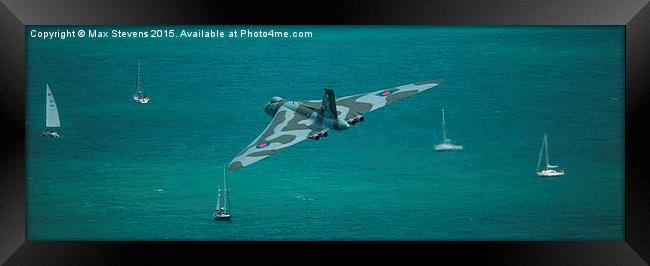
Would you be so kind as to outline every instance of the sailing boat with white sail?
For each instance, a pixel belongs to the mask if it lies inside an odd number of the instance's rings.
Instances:
[[[46,129],[40,134],[43,136],[60,137],[58,133],[53,130],[60,127],[60,122],[58,110],[53,95],[49,86],[49,84],[46,84]]]
[[[230,208],[229,193],[230,189],[228,188],[226,176],[225,171],[226,173],[226,168],[224,164],[223,177],[223,189],[219,186],[217,205],[213,214],[214,220],[230,220],[231,216]]]
[[[133,97],[134,102],[138,103],[145,104],[149,102],[149,98],[148,96],[143,94],[141,89],[140,86],[140,60],[138,60],[137,74],[136,79],[136,92]]]
[[[462,150],[464,146],[460,145],[453,144],[451,140],[447,138],[446,133],[446,126],[444,112],[444,107],[442,110],[442,132],[443,140],[444,141],[439,144],[435,145],[435,150],[438,151],[451,151]]]
[[[543,177],[561,176],[565,174],[563,170],[559,169],[557,165],[552,165],[549,163],[548,146],[547,134],[545,134],[538,158],[537,173],[538,176]],[[544,155],[546,164],[544,168],[540,171],[540,167],[542,159]]]

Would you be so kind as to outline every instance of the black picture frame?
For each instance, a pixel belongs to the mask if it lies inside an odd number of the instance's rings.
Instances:
[[[218,257],[236,262],[246,259],[282,257],[301,263],[314,263],[324,256],[360,255],[382,260],[398,255],[413,257],[429,256],[457,261],[476,261],[482,264],[619,265],[646,265],[650,258],[649,206],[650,198],[645,154],[648,149],[646,122],[650,56],[650,6],[647,0],[541,1],[492,0],[488,1],[449,0],[441,1],[402,0],[398,1],[330,1],[296,3],[258,2],[172,1],[168,0],[124,1],[37,1],[3,0],[0,5],[0,106],[2,119],[0,161],[3,174],[0,183],[0,261],[7,265],[58,264],[66,265],[87,264],[118,264],[143,259],[149,263],[206,259],[212,262]],[[25,25],[71,25],[76,24],[101,25],[222,24],[250,25],[257,24],[336,24],[514,25],[625,25],[625,241],[561,241],[523,242],[519,241],[403,242],[103,242],[25,241],[25,202]]]

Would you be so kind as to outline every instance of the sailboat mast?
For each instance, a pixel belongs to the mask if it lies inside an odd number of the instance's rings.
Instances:
[[[139,83],[140,75],[140,59],[138,59],[137,73],[136,82],[136,92],[140,91],[139,87],[140,81]]]
[[[545,134],[544,139],[545,152],[546,162],[546,168],[549,168],[549,164],[548,147],[547,134]]]
[[[226,173],[226,168],[224,163],[223,170],[224,189],[224,208],[228,213],[229,197],[229,189],[227,184]]]
[[[218,189],[218,198],[217,203],[216,210],[219,210],[221,207],[221,203],[222,191],[220,186]]]
[[[224,188],[227,188],[226,172],[225,166],[224,164],[223,170],[223,174]]]
[[[49,115],[50,110],[49,109],[49,105],[50,105],[49,101],[49,97],[48,97],[51,92],[50,91],[49,85],[50,84],[46,83],[46,97],[45,101],[46,109],[45,107],[46,111],[45,113],[46,119],[46,128],[48,128],[48,124],[47,122]]]
[[[442,128],[443,140],[444,140],[448,139],[446,137],[446,126],[444,112],[444,108],[442,108]]]

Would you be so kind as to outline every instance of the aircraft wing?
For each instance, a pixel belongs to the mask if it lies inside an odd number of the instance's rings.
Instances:
[[[372,92],[348,96],[337,99],[336,103],[340,118],[347,120],[351,119],[359,115],[378,109],[398,100],[403,99],[441,84],[442,80],[435,80],[431,81],[428,81],[405,85],[388,89],[385,89]]]
[[[230,171],[236,171],[262,159],[280,150],[298,143],[308,138],[311,133],[322,129],[311,127],[315,124],[310,119],[283,106],[278,109],[276,114],[263,132],[251,143],[231,161],[228,167]]]

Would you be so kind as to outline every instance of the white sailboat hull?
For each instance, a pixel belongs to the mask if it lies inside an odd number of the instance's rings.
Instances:
[[[537,175],[541,177],[548,177],[561,176],[565,174],[564,171],[560,170],[548,169],[538,172],[537,171]]]
[[[229,214],[219,214],[215,213],[213,216],[215,220],[229,220],[231,219],[231,215]]]
[[[149,102],[149,98],[147,97],[142,97],[134,96],[133,98],[134,102],[138,103],[145,104]]]
[[[435,150],[438,151],[452,151],[463,150],[463,146],[461,145],[457,145],[450,143],[442,143],[434,146]]]
[[[42,132],[41,136],[48,136],[58,138],[61,136],[56,132],[49,132],[45,131],[43,132]]]
[[[133,95],[133,101],[137,103],[148,103],[149,101],[149,97],[142,97],[137,95]]]

